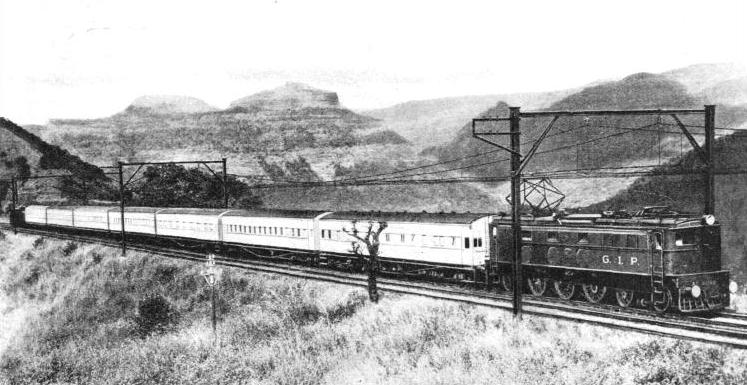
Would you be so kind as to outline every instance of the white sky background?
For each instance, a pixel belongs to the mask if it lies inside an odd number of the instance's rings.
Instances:
[[[173,94],[195,96],[224,109],[232,100],[294,80],[337,92],[344,106],[355,109],[378,108],[409,100],[465,95],[554,90],[579,86],[600,79],[619,78],[635,72],[660,72],[702,62],[747,62],[747,1],[576,1],[351,1],[292,1],[288,0],[186,1],[0,0],[0,114],[18,123],[44,123],[51,118],[87,118],[107,116],[124,109],[136,97],[147,94]]]

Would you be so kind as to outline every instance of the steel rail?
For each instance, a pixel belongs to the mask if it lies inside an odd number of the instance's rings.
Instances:
[[[642,309],[624,309],[607,306],[591,305],[578,301],[567,302],[547,297],[527,297],[523,309],[526,314],[598,325],[624,330],[730,346],[747,350],[747,315],[725,310],[711,318],[698,316],[684,317],[669,314],[661,315]],[[504,294],[488,292],[477,289],[470,289],[426,282],[417,282],[381,277],[378,285],[381,290],[508,310],[512,309],[510,293]],[[367,287],[367,279],[364,275],[301,265],[291,265],[277,261],[217,257],[216,262],[221,265],[240,268],[252,271],[361,287]],[[196,262],[206,261],[204,254],[185,250],[177,250],[166,247],[131,243],[129,249],[146,253]],[[38,229],[18,228],[19,232],[115,247],[119,246],[119,240]],[[0,227],[9,228],[8,224],[0,223]]]

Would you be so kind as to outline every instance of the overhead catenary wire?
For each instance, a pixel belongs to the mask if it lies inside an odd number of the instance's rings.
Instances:
[[[363,186],[381,184],[407,184],[408,180],[402,178],[409,178],[426,175],[430,175],[463,170],[471,168],[495,164],[507,161],[511,158],[505,158],[453,168],[412,174],[393,176],[384,179],[380,176],[388,176],[403,173],[408,171],[426,168],[471,158],[499,151],[495,150],[468,156],[416,167],[384,173],[375,174],[363,177],[357,177],[340,180],[316,181],[285,181],[281,183],[276,183],[253,186],[262,188],[266,186],[274,186],[280,188],[286,188],[295,183],[302,187],[312,184],[316,186]],[[605,126],[605,128],[619,129],[624,131],[562,146],[537,152],[537,154],[544,154],[556,152],[594,142],[635,132],[652,125],[648,124],[638,127]],[[503,181],[503,179],[492,180],[491,177],[475,178],[467,179],[459,179],[466,182],[495,181]],[[547,136],[556,136],[589,125],[585,124],[571,128]],[[445,183],[453,183],[455,178],[444,179]],[[424,180],[416,180],[412,183],[424,183]],[[616,169],[624,169],[628,167],[619,167]],[[380,178],[371,179],[374,175]],[[656,167],[656,165],[642,167]],[[399,181],[403,183],[391,183]],[[678,134],[681,132],[672,132]]]

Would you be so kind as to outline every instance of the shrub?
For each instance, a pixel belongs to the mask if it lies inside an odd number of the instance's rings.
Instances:
[[[69,256],[78,248],[78,244],[77,243],[72,241],[67,241],[69,242],[66,242],[62,249],[62,252],[64,256]]]
[[[355,314],[355,312],[365,304],[367,297],[362,291],[354,291],[347,296],[344,302],[329,310],[327,315],[330,322],[338,322],[350,317]]]
[[[138,314],[135,319],[137,330],[141,337],[144,337],[154,333],[160,333],[164,332],[176,323],[177,319],[176,313],[167,299],[160,295],[150,295],[141,300],[138,309]]]
[[[36,249],[40,248],[44,245],[45,241],[46,240],[42,237],[39,237],[35,239],[33,243],[33,247]]]

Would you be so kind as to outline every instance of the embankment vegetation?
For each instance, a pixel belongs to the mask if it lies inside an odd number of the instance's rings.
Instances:
[[[0,344],[0,384],[73,383],[118,384],[181,383],[198,384],[233,383],[301,384],[396,383],[446,384],[500,383],[505,384],[735,383],[747,383],[747,352],[737,350],[579,324],[529,317],[516,323],[508,312],[387,293],[377,306],[367,302],[364,290],[223,268],[218,287],[218,341],[214,344],[210,324],[209,290],[199,274],[202,266],[139,253],[121,257],[117,249],[8,234],[0,245],[0,323],[4,328]]]

